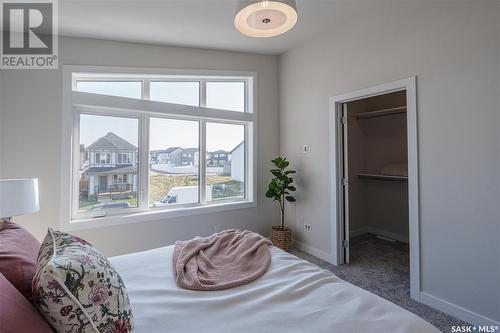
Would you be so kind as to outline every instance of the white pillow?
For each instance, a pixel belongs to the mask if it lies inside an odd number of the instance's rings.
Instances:
[[[104,333],[108,332],[127,333],[133,331],[133,317],[125,286],[121,278],[107,258],[87,242],[75,236],[49,229],[47,234],[41,246],[37,261],[36,273],[32,283],[34,302],[39,311],[57,332],[83,332]]]

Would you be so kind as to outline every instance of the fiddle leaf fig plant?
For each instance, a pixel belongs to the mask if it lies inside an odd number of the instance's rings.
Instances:
[[[266,197],[270,198],[279,203],[281,214],[281,230],[284,230],[285,226],[285,202],[295,202],[296,200],[291,193],[297,190],[293,184],[294,178],[289,175],[296,173],[296,171],[287,169],[291,163],[284,157],[277,157],[271,161],[275,167],[275,168],[270,171],[274,177],[268,185],[268,189],[266,193]]]

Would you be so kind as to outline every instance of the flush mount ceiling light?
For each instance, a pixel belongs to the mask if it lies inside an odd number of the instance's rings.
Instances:
[[[235,27],[243,34],[247,36],[260,38],[277,36],[290,30],[296,23],[298,18],[295,0],[272,0],[266,1],[244,0],[240,2],[239,10],[234,21]]]

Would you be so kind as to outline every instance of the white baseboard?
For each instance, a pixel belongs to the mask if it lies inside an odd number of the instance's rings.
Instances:
[[[355,237],[364,234],[369,233],[397,240],[408,244],[409,240],[408,236],[391,232],[386,230],[374,227],[362,227],[360,228],[354,229],[349,232],[350,233],[350,237]]]
[[[500,326],[500,322],[488,318],[459,306],[451,303],[429,294],[425,292],[420,292],[420,302],[424,304],[446,313],[470,324],[479,326],[483,325],[490,326]]]
[[[309,245],[300,242],[295,240],[293,240],[293,246],[299,249],[300,250],[305,252],[334,265],[337,265],[337,261],[335,257],[331,254],[321,250],[315,248]]]
[[[407,235],[404,235],[395,233],[378,228],[374,227],[368,227],[368,232],[377,235],[393,239],[400,241],[400,242],[409,243],[409,239]]]
[[[368,228],[369,227],[360,227],[362,228],[353,229],[349,231],[349,236],[351,237],[355,237],[364,234],[369,233]]]

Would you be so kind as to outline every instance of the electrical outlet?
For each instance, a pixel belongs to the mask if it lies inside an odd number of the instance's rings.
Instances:
[[[311,225],[309,224],[304,224],[304,231],[309,232],[311,231]]]
[[[217,225],[215,225],[214,228],[214,233],[219,233],[221,230],[221,225],[219,224]]]

